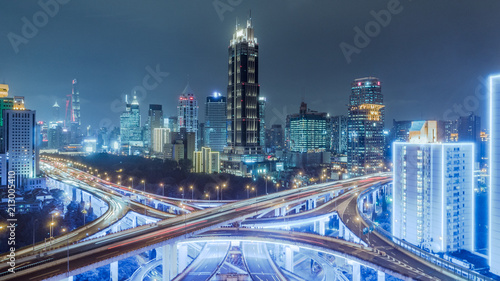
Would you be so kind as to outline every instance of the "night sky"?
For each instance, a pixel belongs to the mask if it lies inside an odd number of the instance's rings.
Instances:
[[[236,18],[244,24],[251,8],[254,27],[260,50],[259,75],[261,95],[268,98],[267,124],[284,122],[284,115],[297,112],[303,98],[313,110],[328,112],[332,115],[346,114],[351,80],[371,75],[381,79],[386,107],[386,127],[391,127],[393,118],[401,120],[457,118],[460,111],[456,106],[461,104],[481,115],[486,102],[483,96],[485,89],[479,78],[500,71],[500,16],[500,0],[443,0],[437,1],[383,0],[347,1],[299,1],[201,0],[197,1],[165,0],[118,1],[76,0],[68,1],[45,23],[39,1],[20,1],[0,0],[0,83],[9,83],[11,95],[25,96],[28,109],[37,110],[37,120],[50,120],[52,106],[56,100],[63,107],[65,96],[71,92],[71,80],[76,77],[80,83],[82,125],[119,125],[119,113],[123,108],[123,96],[142,84],[148,67],[170,73],[140,100],[144,124],[148,103],[163,104],[165,116],[176,115],[177,99],[188,80],[199,101],[201,122],[203,121],[205,97],[216,91],[226,94],[227,80],[227,48],[235,27]],[[370,11],[388,10],[388,5],[397,11],[386,26],[373,31],[369,43],[351,56],[349,64],[339,46],[343,42],[354,46],[355,26],[364,29],[374,18]],[[11,42],[13,36],[22,37],[23,17],[32,23],[35,14],[41,27],[17,46],[17,54]],[[213,3],[221,7],[231,8],[219,15]]]

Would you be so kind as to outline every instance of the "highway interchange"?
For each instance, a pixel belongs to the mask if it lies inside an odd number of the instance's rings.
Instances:
[[[238,238],[245,239],[250,238],[254,240],[276,239],[319,249],[333,250],[337,254],[341,254],[389,271],[393,275],[409,280],[444,280],[457,279],[454,275],[393,247],[384,240],[374,235],[370,235],[370,240],[361,234],[362,239],[375,247],[364,247],[338,239],[311,234],[275,231],[275,233],[263,235],[263,230],[219,228],[234,222],[240,222],[271,211],[277,208],[281,208],[344,189],[345,193],[326,203],[319,208],[292,216],[286,216],[293,220],[306,216],[322,215],[320,213],[337,211],[344,222],[355,233],[360,233],[363,226],[351,219],[357,216],[356,197],[361,190],[378,183],[384,183],[391,178],[386,174],[357,179],[347,180],[287,190],[267,195],[231,203],[220,207],[191,213],[163,220],[154,224],[142,226],[88,241],[68,245],[36,255],[25,256],[17,261],[18,266],[16,274],[2,274],[8,269],[3,262],[0,268],[0,279],[5,280],[41,280],[51,278],[55,280],[68,275],[71,276],[142,252],[189,238],[194,239],[210,237],[217,240],[221,237],[234,239]],[[69,265],[66,261],[69,253]],[[276,220],[284,220],[281,216]],[[106,195],[111,197],[113,193]]]

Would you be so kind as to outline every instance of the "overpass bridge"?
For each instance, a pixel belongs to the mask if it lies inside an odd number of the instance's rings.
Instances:
[[[350,229],[361,232],[361,226],[353,221],[356,216],[349,207],[354,200],[354,212],[356,212],[356,199],[361,191],[373,185],[382,183],[389,179],[388,175],[379,175],[368,177],[360,178],[293,189],[232,203],[213,209],[193,212],[145,226],[139,227],[103,237],[69,246],[65,249],[56,249],[41,257],[24,257],[17,263],[23,265],[18,268],[19,272],[14,275],[5,274],[5,266],[0,267],[0,277],[6,280],[57,280],[75,275],[111,263],[112,275],[117,269],[116,262],[121,259],[132,256],[151,249],[159,249],[163,256],[162,264],[164,275],[164,280],[170,280],[177,276],[177,265],[171,262],[178,259],[181,264],[183,256],[177,256],[177,245],[186,239],[219,227],[253,218],[263,217],[272,212],[286,214],[286,206],[298,206],[304,202],[313,209],[317,203],[319,198],[323,197],[325,201],[343,199],[344,201],[335,203],[339,211],[339,215]],[[445,280],[460,278],[456,274],[431,266],[426,262],[414,257],[410,260],[404,260],[400,253],[388,252],[386,248],[377,246],[371,247],[365,247],[358,245],[355,252],[351,252],[353,248],[341,250],[342,254],[347,254],[352,259],[359,259],[359,263],[371,264],[369,252],[374,252],[382,256],[386,255],[400,265],[389,269],[392,275],[402,276],[408,280]],[[327,243],[350,243],[337,239],[315,235],[314,239],[309,242],[326,250],[341,246]],[[300,243],[308,239],[299,235],[311,235],[312,234],[283,232],[283,234],[275,241],[296,238],[292,243]],[[222,233],[212,233],[210,237],[214,239]],[[326,242],[320,239],[333,239],[335,242]],[[263,236],[253,233],[252,239]],[[373,239],[362,239],[370,244]],[[351,254],[358,252],[364,253],[358,256]],[[252,230],[259,234],[264,230]],[[356,189],[355,194],[347,192]],[[216,231],[226,231],[222,229]],[[376,267],[377,263],[372,264]]]

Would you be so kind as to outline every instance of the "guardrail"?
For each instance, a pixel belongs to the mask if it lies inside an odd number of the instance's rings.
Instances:
[[[412,244],[396,237],[381,227],[376,225],[372,220],[367,217],[361,209],[360,199],[366,195],[376,190],[375,186],[373,186],[361,192],[357,199],[357,204],[358,212],[368,226],[373,228],[376,232],[392,242],[396,246],[417,256],[427,261],[444,269],[469,280],[480,281],[495,281],[495,280],[464,267],[443,259]]]

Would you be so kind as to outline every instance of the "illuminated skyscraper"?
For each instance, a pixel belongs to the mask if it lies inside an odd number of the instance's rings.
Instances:
[[[8,184],[9,175],[13,177],[17,189],[22,191],[26,188],[44,187],[40,185],[42,181],[36,178],[39,173],[38,160],[38,145],[40,136],[35,117],[35,111],[24,109],[24,97],[14,97],[11,109],[4,109],[2,113],[3,117],[2,135],[5,137],[2,143],[0,158],[0,181],[3,186]]]
[[[418,121],[413,123],[410,131],[409,142],[397,142],[393,143],[394,180],[393,185],[393,234],[398,237],[415,245],[436,252],[453,252],[463,249],[473,252],[474,248],[474,153],[474,143],[438,143],[438,126],[436,121]]]
[[[154,130],[158,128],[162,128],[164,123],[162,105],[156,104],[150,104],[149,106],[148,115],[148,119],[146,127],[146,135],[144,138],[144,140],[147,145],[147,146],[152,147],[153,145],[154,134]]]
[[[154,128],[152,135],[152,149],[155,154],[163,154],[164,152],[164,148],[166,144],[171,142],[170,131],[170,129],[166,128]]]
[[[290,129],[290,151],[305,153],[303,152],[324,151],[329,147],[329,135],[327,121],[327,114],[313,111],[307,108],[307,104],[302,101],[300,108],[300,113],[291,115],[287,119],[289,123],[287,125]]]
[[[214,95],[207,97],[205,106],[205,129],[204,127],[205,135],[204,140],[206,146],[210,148],[214,151],[222,152],[224,148],[227,144],[227,111],[226,98],[219,93],[214,93]]]
[[[72,84],[72,122],[78,124],[78,129],[79,129],[81,125],[80,110],[80,97],[78,84],[77,79],[73,79]]]
[[[136,96],[134,96],[132,102],[128,104],[128,100],[126,97],[126,110],[120,116],[120,137],[122,145],[129,145],[132,143],[142,141],[141,120],[140,115],[139,104]]]
[[[179,98],[177,109],[178,113],[178,124],[179,130],[184,127],[187,133],[191,132],[195,133],[195,150],[197,150],[198,128],[198,111],[199,109],[196,98],[194,94],[188,83],[184,90]]]
[[[343,115],[338,115],[340,116],[335,116],[330,118],[331,126],[331,149],[333,153],[340,154],[346,154],[348,145],[348,120],[347,116]]]
[[[489,197],[489,244],[488,252],[489,258],[490,271],[496,275],[500,275],[500,75],[493,75],[489,77],[489,123],[490,127],[489,134],[489,167],[488,167],[490,176]]]
[[[57,100],[54,105],[52,107],[52,111],[53,115],[52,117],[52,121],[55,122],[59,121],[60,115],[60,107],[57,102]]]
[[[235,32],[228,48],[228,86],[227,105],[228,137],[227,141],[230,154],[261,154],[260,133],[259,97],[260,87],[258,79],[258,52],[259,46],[255,37],[251,17],[247,22],[246,28],[237,28]]]
[[[384,137],[383,133],[384,127],[384,113],[383,96],[381,92],[381,83],[378,78],[370,77],[353,80],[351,84],[351,92],[348,110],[348,169],[352,176],[357,176],[372,173],[383,171],[384,155]]]

